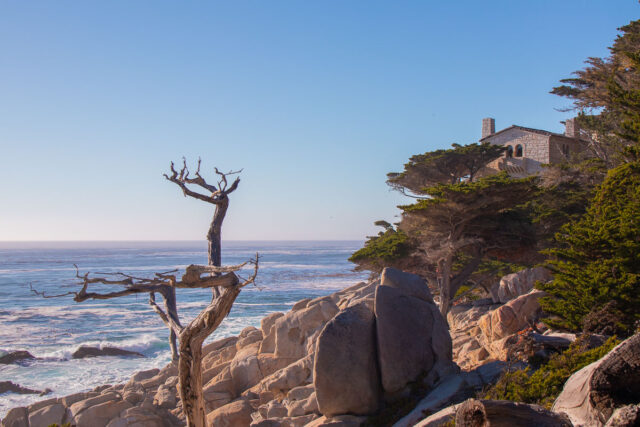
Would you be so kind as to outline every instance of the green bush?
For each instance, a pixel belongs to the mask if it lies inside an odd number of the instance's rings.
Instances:
[[[573,373],[603,357],[620,342],[616,337],[609,338],[602,346],[592,349],[588,349],[586,335],[577,340],[563,353],[552,355],[547,363],[533,373],[530,367],[504,373],[495,385],[484,392],[482,398],[498,400],[508,400],[541,405],[549,409],[560,393],[565,383]]]

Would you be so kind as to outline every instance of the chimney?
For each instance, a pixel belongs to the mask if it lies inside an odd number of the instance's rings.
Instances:
[[[480,138],[484,138],[489,136],[495,133],[495,119],[493,118],[483,118],[482,123],[482,137]]]
[[[572,119],[567,119],[565,122],[565,136],[572,138],[579,138],[580,134],[580,130],[578,125],[576,122],[576,118],[570,118]]]

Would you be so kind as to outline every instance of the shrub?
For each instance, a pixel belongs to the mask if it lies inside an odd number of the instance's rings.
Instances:
[[[498,400],[508,400],[541,405],[549,409],[562,390],[564,384],[573,373],[598,360],[604,356],[620,342],[616,337],[611,337],[600,347],[588,349],[588,340],[586,335],[578,339],[566,350],[562,353],[552,355],[547,363],[533,373],[530,366],[524,369],[505,372],[493,386],[484,392],[482,398]]]

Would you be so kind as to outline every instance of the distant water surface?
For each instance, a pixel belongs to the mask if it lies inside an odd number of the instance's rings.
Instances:
[[[9,380],[27,387],[38,389],[50,388],[54,391],[48,398],[90,389],[98,385],[123,382],[135,371],[163,366],[169,362],[168,330],[148,305],[146,295],[129,296],[116,299],[75,303],[70,296],[52,299],[41,298],[30,292],[29,285],[50,295],[78,289],[73,264],[77,264],[81,272],[122,272],[149,277],[155,272],[182,269],[190,264],[207,264],[206,242],[64,242],[0,243],[0,353],[13,350],[27,350],[40,359],[23,365],[0,365],[0,382]],[[356,241],[307,241],[301,242],[224,242],[223,247],[223,264],[235,264],[245,261],[259,252],[261,257],[258,287],[246,287],[237,299],[229,316],[209,340],[236,334],[249,325],[259,327],[260,319],[269,313],[289,310],[293,303],[304,298],[322,296],[364,280],[366,275],[353,272],[353,265],[346,260],[363,243]],[[111,346],[143,353],[146,359],[105,357],[74,360],[69,357],[80,345]],[[210,300],[210,290],[178,290],[178,308],[184,324],[193,318]],[[0,418],[12,407],[26,405],[44,397],[6,393],[0,395]],[[95,287],[96,291],[108,291],[108,287]]]

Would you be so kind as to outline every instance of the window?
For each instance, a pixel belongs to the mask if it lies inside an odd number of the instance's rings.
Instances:
[[[516,146],[515,153],[515,157],[523,157],[523,146],[519,144]]]
[[[506,157],[509,158],[513,157],[513,153],[514,151],[512,146],[508,145],[507,148],[506,153]]]
[[[565,157],[568,157],[570,153],[569,148],[569,146],[565,144],[563,144],[562,147],[562,152]]]

